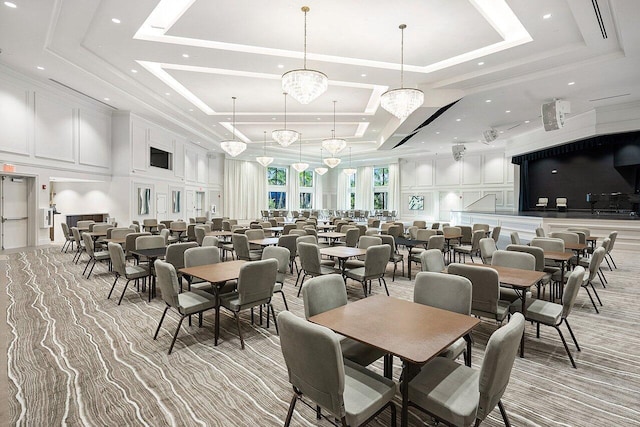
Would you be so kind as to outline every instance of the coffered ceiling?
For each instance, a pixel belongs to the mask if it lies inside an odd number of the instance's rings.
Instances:
[[[571,101],[572,117],[610,103],[631,102],[640,99],[639,59],[640,31],[636,23],[640,15],[640,2],[632,0],[415,0],[397,1],[283,0],[277,1],[237,0],[230,2],[203,0],[13,0],[14,8],[0,4],[0,62],[39,79],[56,81],[120,110],[129,110],[187,134],[194,142],[220,153],[219,142],[232,135],[231,98],[237,96],[235,134],[250,145],[240,158],[252,159],[262,151],[263,134],[284,126],[284,102],[280,78],[285,71],[302,67],[304,24],[303,5],[308,5],[308,67],[324,72],[329,78],[329,90],[307,106],[289,98],[287,102],[287,127],[303,133],[303,157],[310,161],[319,158],[321,140],[330,136],[333,128],[333,100],[337,101],[335,134],[348,140],[355,161],[409,156],[424,153],[450,153],[452,143],[465,142],[469,152],[501,148],[508,139],[540,127],[540,104],[558,98]],[[424,90],[426,103],[402,123],[379,106],[380,94],[400,85],[400,25],[405,23],[404,85]],[[298,146],[281,148],[269,139],[269,153],[282,163],[298,158]],[[490,144],[483,143],[482,131],[493,128],[499,131],[499,138]],[[416,133],[418,128],[443,106],[459,101]]]

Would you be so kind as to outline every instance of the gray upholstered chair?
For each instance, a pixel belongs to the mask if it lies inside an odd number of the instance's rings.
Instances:
[[[366,257],[364,267],[360,267],[346,270],[344,273],[345,278],[349,278],[357,281],[361,283],[363,287],[365,297],[371,293],[371,281],[377,279],[380,285],[384,284],[386,294],[390,295],[384,277],[386,270],[386,266],[390,257],[391,249],[388,244],[369,246],[366,251]]]
[[[300,283],[300,288],[298,292],[299,297],[306,276],[314,277],[337,272],[334,268],[326,265],[322,265],[319,248],[316,244],[303,242],[297,242],[297,251],[300,259],[301,267],[297,277],[295,285],[297,286],[302,274],[302,279]]]
[[[112,264],[112,269],[115,275],[114,281],[107,298],[110,299],[117,282],[120,277],[124,277],[127,281],[117,304],[120,305],[130,281],[133,280],[145,279],[150,273],[149,267],[147,266],[136,265],[132,266],[126,264],[124,250],[119,244],[108,242],[108,250]]]
[[[73,259],[73,262],[78,263],[81,257],[82,253],[84,253],[86,249],[85,250],[84,242],[80,234],[79,228],[77,227],[71,227],[71,231],[74,238],[74,240],[76,244],[76,252]]]
[[[134,232],[139,233],[141,230],[141,228],[139,224],[132,224],[128,227]]]
[[[411,226],[407,228],[407,232],[406,234],[408,239],[417,239],[417,233],[419,229],[419,227],[415,226]]]
[[[378,236],[361,236],[358,241],[358,245],[357,245],[359,249],[366,249],[371,246],[378,245],[382,245],[382,239]],[[345,269],[351,269],[355,268],[364,267],[366,258],[366,255],[365,255],[352,259],[348,259],[344,264]]]
[[[489,224],[477,223],[472,225],[472,231],[482,230],[488,233],[490,228]]]
[[[223,230],[222,226],[223,220],[222,218],[217,217],[211,219],[211,227],[212,231],[221,231]]]
[[[611,253],[614,247],[617,238],[618,232],[619,231],[614,231],[609,234],[610,243],[609,246],[605,255],[605,259],[611,271],[611,264],[609,264],[609,259],[615,268],[617,269],[617,265],[616,265],[614,260],[612,257]]]
[[[522,244],[520,239],[519,235],[520,234],[516,231],[510,233],[511,243],[515,245],[520,245]]]
[[[536,208],[541,208],[546,211],[546,207],[548,206],[548,198],[546,197],[539,197],[536,204]]]
[[[480,253],[483,263],[487,264],[491,264],[491,259],[493,255],[497,249],[496,242],[491,238],[482,238],[479,243]]]
[[[275,284],[272,292],[281,294],[286,311],[289,309],[283,289],[288,265],[290,261],[290,253],[287,248],[278,246],[267,246],[262,253],[262,259],[276,259],[278,262],[278,267]]]
[[[237,259],[240,260],[252,261],[261,259],[261,251],[251,250],[250,247],[247,236],[244,234],[239,234],[235,233],[231,236],[234,251]]]
[[[158,223],[157,219],[143,219],[143,230],[151,232],[155,231],[153,229],[157,227]]]
[[[233,313],[235,318],[242,349],[245,347],[244,340],[241,329],[239,315],[240,311],[263,305],[267,305],[267,328],[269,325],[269,313],[272,314],[276,330],[278,333],[278,326],[274,310],[271,301],[278,270],[278,261],[274,259],[266,259],[244,264],[241,268],[239,274],[236,291],[227,293],[220,294],[220,305]]]
[[[278,246],[283,247],[288,249],[290,254],[290,259],[289,264],[291,273],[294,274],[294,265],[296,271],[299,271],[297,260],[297,240],[299,236],[295,235],[281,235],[278,240]]]
[[[280,342],[287,369],[289,380],[293,387],[293,394],[284,426],[289,427],[297,400],[303,396],[315,402],[318,408],[323,408],[336,418],[341,420],[343,426],[359,426],[365,424],[388,406],[391,408],[392,425],[395,425],[396,410],[392,401],[396,392],[396,383],[355,363],[343,358],[338,336],[328,328],[314,324],[285,311],[279,314],[278,319],[281,331]]]
[[[205,236],[203,239],[201,246],[204,247],[209,247],[213,246],[214,247],[218,247],[220,246],[220,242],[218,238],[214,236]]]
[[[459,226],[462,235],[460,243],[462,245],[471,245],[472,243],[473,237],[473,233],[472,226]]]
[[[416,276],[414,290],[413,301],[417,303],[434,307],[445,310],[467,315],[471,315],[472,297],[472,284],[468,278],[439,272],[419,272]],[[459,338],[438,356],[454,359],[458,358],[460,354],[464,354],[464,358],[466,366],[471,366],[471,339],[470,336],[466,338]]]
[[[99,261],[106,261],[110,260],[109,252],[104,250],[98,251],[94,251],[94,244],[93,240],[90,235],[86,233],[82,233],[83,242],[84,242],[85,249],[90,258],[87,263],[83,272],[83,276],[87,271],[90,264],[91,268],[87,275],[87,279],[89,279],[95,265]]]
[[[95,221],[91,220],[83,220],[81,221],[77,221],[76,226],[77,228],[82,229],[86,229],[90,231],[90,226],[93,224],[95,224]],[[85,231],[87,230],[82,230]]]
[[[345,240],[344,242],[346,247],[356,247],[358,240],[360,236],[360,230],[356,227],[350,227],[346,232]]]
[[[198,224],[202,224],[206,223],[207,219],[207,217],[205,216],[198,216],[196,217],[195,218],[195,222]]]
[[[544,250],[542,251],[565,252],[565,245],[564,240],[557,238],[536,237],[530,241],[530,246],[542,248]],[[550,260],[551,261],[545,261],[545,271],[552,273],[553,281],[559,281],[561,276],[561,264]]]
[[[535,229],[536,237],[546,237],[546,235],[543,227],[538,227]]]
[[[535,260],[535,271],[545,272],[545,275],[540,281],[537,285],[538,292],[537,294],[537,298],[540,298],[540,293],[541,289],[544,290],[544,287],[549,284],[552,280],[552,273],[545,271],[545,267],[544,250],[538,247],[526,245],[516,245],[512,244],[507,246],[505,250],[509,251],[522,252],[530,254],[534,256]]]
[[[180,286],[180,293],[182,290],[182,273],[179,272],[180,269],[185,267],[185,251],[191,248],[199,247],[196,242],[184,242],[167,246],[166,251],[165,257],[165,261],[171,264],[174,268],[176,272],[178,278],[178,282]]]
[[[594,293],[601,307],[602,305],[601,300],[593,284],[593,281],[596,277],[600,266],[605,256],[605,251],[604,247],[598,247],[594,252],[590,260],[588,269],[584,276],[582,285],[585,289],[592,303],[596,313],[600,313],[588,287],[590,286]]]
[[[126,258],[133,258],[131,251],[134,251],[136,248],[136,239],[141,236],[151,236],[151,232],[142,232],[138,233],[134,232],[132,233],[128,233],[125,237],[125,242],[124,247]]]
[[[558,211],[563,211],[563,212],[567,210],[567,198],[561,197],[557,198],[556,199],[556,207]]]
[[[309,234],[303,229],[293,229],[289,231],[288,235],[290,235],[305,236]]]
[[[426,227],[426,221],[422,220],[414,220],[412,225],[417,227],[420,229],[425,229]]]
[[[421,271],[426,272],[441,272],[445,270],[444,256],[441,250],[437,249],[428,249],[420,254]]]
[[[211,246],[193,247],[186,249],[183,257],[184,259],[184,266],[186,268],[219,263],[221,261],[219,248]],[[188,290],[199,290],[213,293],[214,291],[212,284],[196,277],[187,277],[188,285]],[[221,293],[227,293],[235,290],[237,283],[234,279],[231,281],[227,281],[219,291]]]
[[[562,304],[558,304],[551,302],[538,299],[532,299],[527,302],[526,320],[536,323],[536,337],[540,338],[540,324],[550,326],[556,329],[559,335],[573,367],[577,367],[563,335],[559,328],[562,323],[566,324],[577,350],[581,351],[574,334],[568,322],[567,318],[571,312],[577,295],[582,283],[585,272],[584,268],[580,267],[576,267],[569,276],[562,297]],[[518,302],[511,305],[511,311],[518,311],[522,308]]]
[[[199,226],[194,227],[195,240],[197,244],[201,246],[204,238],[207,231],[207,229],[203,226],[197,225]]]
[[[479,317],[485,317],[493,319],[501,323],[506,318],[509,313],[510,301],[503,301],[499,299],[500,292],[499,275],[495,270],[485,267],[466,264],[453,263],[448,266],[448,273],[465,277],[471,281],[473,290],[472,305],[472,314]]]
[[[606,289],[607,280],[602,269],[602,262],[598,269],[598,275],[601,281],[602,286]],[[607,237],[602,240],[600,247],[605,248],[605,255],[602,260],[606,260],[606,254],[611,242],[610,238]],[[587,269],[589,266],[591,259],[589,258],[580,258],[579,265]]]
[[[390,235],[384,235],[382,234],[379,236],[382,240],[382,244],[388,245],[391,248],[390,255],[388,262],[392,262],[394,265],[392,276],[392,281],[395,281],[395,276],[397,269],[398,262],[402,265],[402,275],[406,274],[405,273],[404,260],[404,256],[398,252],[396,246],[394,237]]]
[[[410,405],[417,407],[446,424],[460,426],[479,425],[494,409],[498,405],[505,424],[510,427],[509,420],[501,400],[509,381],[511,372],[524,327],[524,318],[521,313],[516,313],[507,325],[494,332],[489,339],[480,371],[460,364],[446,358],[438,357],[423,366],[419,374],[409,383],[408,390]]]
[[[491,265],[505,267],[534,271],[536,268],[536,260],[534,255],[528,253],[502,250],[498,250],[493,255]],[[513,289],[501,287],[500,290],[500,300],[503,300],[512,302],[520,299],[520,295]]]
[[[493,228],[491,233],[491,237],[495,242],[497,246],[497,242],[498,243],[501,230],[501,226],[497,226]]]
[[[73,234],[66,223],[65,222],[61,222],[61,227],[63,231],[63,236],[65,237],[65,241],[61,249],[61,251],[65,252],[66,253],[70,246],[72,251],[73,251],[73,245],[75,242],[73,235]]]
[[[135,239],[135,249],[149,249],[165,247],[166,246],[164,240],[163,236],[153,235],[145,235],[139,236]]]
[[[188,233],[189,228],[187,223],[183,221],[172,221],[169,227],[173,236],[180,240],[184,240],[189,238]],[[191,227],[192,231],[195,225],[193,224]],[[192,235],[193,239],[195,240],[195,235]]]
[[[466,255],[470,255],[471,261],[473,261],[473,255],[478,255],[480,251],[480,240],[484,238],[486,232],[482,230],[477,230],[473,232],[471,242],[470,244],[462,244],[454,247],[454,260],[455,258],[455,254],[458,254],[458,261],[462,262],[466,262]]]
[[[202,291],[197,290],[178,293],[181,288],[177,277],[175,268],[169,263],[160,260],[156,260],[154,265],[157,276],[158,285],[161,290],[163,299],[166,305],[154,336],[154,340],[156,340],[161,327],[168,310],[173,307],[181,316],[167,354],[171,354],[179,331],[184,318],[193,314],[199,314],[199,326],[202,327],[202,312],[216,308],[215,298],[212,294]]]

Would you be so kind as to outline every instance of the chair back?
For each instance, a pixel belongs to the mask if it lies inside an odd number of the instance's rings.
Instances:
[[[526,253],[531,254],[535,259],[535,271],[544,271],[545,263],[544,254],[544,250],[539,247],[524,245],[517,245],[511,244],[506,247],[506,251],[510,251]]]
[[[261,227],[260,229],[250,229],[245,232],[245,234],[248,240],[253,240],[264,239],[265,237],[264,231]]]
[[[238,298],[238,302],[240,306],[247,305],[256,305],[268,303],[273,293],[273,289],[276,282],[278,267],[278,261],[275,259],[265,259],[244,264],[240,269],[237,288]]]
[[[444,235],[440,235],[436,234],[429,237],[427,246],[427,250],[432,249],[437,249],[441,251],[444,251],[445,239]]]
[[[440,227],[440,223],[438,222],[434,222],[433,224],[432,222],[431,229],[436,230],[438,230]]]
[[[365,277],[382,277],[385,273],[387,264],[391,256],[391,249],[389,245],[383,244],[368,247],[366,251],[365,268]]]
[[[297,244],[298,242],[311,243],[315,245],[319,244],[318,243],[317,237],[316,237],[312,235],[306,234],[304,235],[299,235],[297,240]]]
[[[414,220],[413,222],[413,226],[415,226],[419,228],[420,229],[425,229],[426,227],[426,221],[422,220]]]
[[[124,251],[121,245],[114,243],[108,242],[108,250],[110,257],[112,265],[112,269],[120,276],[126,277],[126,271],[125,258]]]
[[[131,224],[130,226],[129,224],[129,229],[133,230],[133,232],[140,232],[140,225],[138,224]]]
[[[347,304],[347,294],[342,277],[337,274],[330,274],[313,278],[305,282],[302,291],[305,314],[305,318],[308,319],[313,316],[324,312]]]
[[[296,225],[294,224],[286,224],[283,226],[283,230],[282,234],[285,235],[291,234],[290,233],[291,231],[296,229]]]
[[[223,227],[223,219],[218,217],[211,219],[211,227],[212,231],[222,231]]]
[[[201,245],[206,233],[206,230],[204,226],[196,226],[197,227],[194,227],[195,240],[199,246],[200,245]]]
[[[63,222],[61,222],[61,227],[63,231],[63,235],[64,235],[66,240],[69,240],[72,235],[71,236],[71,232],[67,223]]]
[[[501,327],[491,335],[487,344],[479,378],[479,390],[480,394],[476,416],[477,419],[484,420],[499,402],[506,389],[510,379],[510,375],[524,329],[525,319],[521,313],[515,313],[507,325]]]
[[[113,225],[109,224],[94,224],[93,229],[92,231],[98,233],[104,232],[106,233],[108,229],[110,229],[114,228]]]
[[[95,223],[95,221],[91,220],[84,220],[82,221],[77,221],[77,223],[76,227],[79,228],[86,228],[88,229],[90,225]]]
[[[590,281],[594,280],[599,270],[601,264],[606,254],[606,250],[601,246],[594,251],[590,260],[589,265],[589,273],[588,280]],[[85,244],[86,246],[86,241]]]
[[[550,233],[550,238],[554,238],[561,239],[566,243],[579,243],[579,237],[576,233],[570,232],[554,232]]]
[[[343,395],[345,384],[344,362],[338,337],[334,332],[327,328],[307,321],[287,311],[282,311],[276,319],[279,326],[280,342],[289,378],[290,383],[297,389],[320,407],[324,408],[334,416],[340,418],[345,417],[345,411]]]
[[[128,233],[125,237],[125,242],[124,249],[126,250],[126,254],[127,256],[131,256],[131,251],[135,250],[136,248],[136,240],[138,237],[145,236],[151,236],[151,232],[141,232],[137,233],[135,232],[131,232],[133,233]]]
[[[288,249],[284,247],[274,246],[269,246],[263,249],[262,256],[262,260],[269,259],[273,259],[277,260],[278,264],[276,279],[276,283],[284,283],[285,277],[290,260],[290,253]]]
[[[314,227],[308,226],[307,225],[304,229],[308,236],[309,235],[316,237],[316,241],[317,239],[317,235],[318,235],[317,231]]]
[[[479,247],[482,259],[484,263],[488,263],[493,255],[497,251],[496,242],[491,238],[482,238],[479,243]]]
[[[586,237],[589,237],[590,235],[590,229],[582,227],[570,227],[566,229],[568,230],[566,231],[575,232],[580,232],[584,233]]]
[[[616,239],[617,239],[618,231],[614,231],[609,234],[610,243],[607,252],[608,253],[610,253],[613,249]]]
[[[316,274],[320,274],[321,271],[320,264],[321,257],[318,246],[316,244],[297,241],[297,252],[300,259],[301,267],[304,271],[312,275]]]
[[[530,242],[530,246],[539,247],[546,251],[550,251],[563,252],[565,251],[565,245],[564,240],[557,238],[535,238]]]
[[[165,228],[164,228],[161,230],[159,235],[163,237],[165,241],[165,245],[168,245],[169,243],[169,238],[171,234],[171,232],[169,229]]]
[[[185,252],[189,249],[198,247],[198,244],[194,242],[186,242],[184,243],[179,243],[173,244],[168,246],[166,250],[165,261],[173,265],[177,272],[181,268],[185,267]]]
[[[417,239],[417,233],[419,229],[419,227],[415,226],[409,226],[407,230],[407,235],[409,239]]]
[[[419,240],[428,241],[431,236],[437,235],[437,231],[430,229],[418,229],[416,235],[416,239]]]
[[[486,232],[488,232],[490,227],[489,228],[489,224],[476,223],[478,224],[473,224],[472,229],[472,231],[482,230]]]
[[[293,229],[289,231],[289,235],[304,236],[308,235],[309,234],[305,231],[307,230],[299,229]]]
[[[199,247],[190,247],[185,250],[183,254],[183,259],[184,267],[193,267],[211,264],[216,264],[221,261],[219,248],[210,246],[206,247]]]
[[[510,233],[511,243],[515,245],[521,245],[521,240],[520,240],[518,232],[515,231]]]
[[[199,216],[195,217],[195,222],[199,224],[203,224],[207,221],[207,217],[205,216]]]
[[[93,240],[89,234],[85,232],[83,233],[82,234],[82,241],[83,239],[85,245],[85,249],[89,256],[93,258],[94,256],[94,245]]]
[[[537,205],[544,206],[546,207],[548,203],[548,198],[544,197],[539,197],[538,200]]]
[[[136,231],[129,228],[115,228],[111,230],[111,239],[122,239],[126,238],[127,235],[132,233]]]
[[[234,251],[236,254],[237,259],[241,260],[245,260],[250,261],[250,249],[247,236],[243,234],[234,233],[231,237],[232,237],[232,243]]]
[[[444,226],[443,228],[443,232],[445,237],[461,235],[461,231],[460,227]]]
[[[158,225],[158,223],[157,219],[143,219],[143,224],[141,224],[145,227],[150,227],[154,226],[154,227]]]
[[[135,249],[148,249],[166,247],[165,242],[163,237],[155,235],[146,235],[144,236],[139,236],[135,241]]]
[[[180,286],[177,275],[176,270],[172,264],[161,260],[156,260],[154,264],[157,278],[157,284],[160,289],[163,299],[168,306],[179,308],[179,300],[178,295],[180,288]]]
[[[71,231],[74,239],[79,248],[80,247],[82,239],[78,227],[71,227]]]
[[[355,228],[350,228],[346,231],[345,244],[348,247],[356,247],[358,240],[360,236],[360,231],[358,228],[354,227]]]
[[[440,249],[429,249],[420,253],[420,257],[421,263],[421,271],[426,272],[441,272],[445,270],[444,255]]]
[[[471,251],[473,252],[477,252],[480,248],[479,244],[481,239],[485,238],[485,231],[483,230],[477,230],[473,232],[471,242]]]
[[[205,236],[203,239],[201,247],[211,247],[211,246],[215,247],[219,247],[219,240],[217,237],[213,236]]]
[[[278,240],[278,246],[283,247],[288,249],[290,253],[290,258],[293,258],[297,256],[297,243],[298,235],[281,235]]]
[[[544,230],[545,229],[541,227],[537,227],[535,231],[536,235],[536,237],[546,237],[546,235]]]
[[[498,250],[493,255],[491,265],[521,269],[526,270],[536,270],[536,259],[534,255],[528,253],[503,250]]]
[[[225,231],[231,231],[231,224],[229,220],[223,220],[222,223],[222,229]]]
[[[472,244],[473,236],[473,231],[471,226],[461,226],[458,228],[460,228],[462,236],[460,240],[461,244],[465,244],[467,245]]]
[[[381,241],[382,239],[382,244],[387,245],[391,248],[391,252],[389,260],[393,262],[393,255],[394,255],[396,251],[395,240],[393,236],[389,235],[380,235]]]
[[[571,312],[577,296],[578,292],[582,285],[585,272],[584,268],[578,265],[571,273],[568,278],[567,282],[564,288],[562,299],[563,310],[562,313],[562,318],[566,318]]]
[[[587,235],[584,232],[580,231],[570,231],[578,236],[578,242],[581,244],[586,244],[586,239]]]
[[[453,263],[448,266],[448,273],[465,277],[471,281],[472,285],[472,313],[481,316],[487,316],[491,317],[497,313],[498,302],[499,298],[499,276],[497,272],[490,268],[465,264]]]
[[[382,244],[382,239],[378,236],[361,236],[358,241],[358,248],[362,249],[366,249],[371,246],[380,245]]]
[[[557,198],[556,199],[556,206],[559,207],[567,207],[567,198],[561,197]]]
[[[501,230],[501,226],[497,226],[492,229],[491,238],[497,243],[499,240],[499,238]]]
[[[464,277],[438,272],[420,272],[416,275],[413,298],[414,302],[462,314],[470,315],[472,303],[472,284],[470,280]]]

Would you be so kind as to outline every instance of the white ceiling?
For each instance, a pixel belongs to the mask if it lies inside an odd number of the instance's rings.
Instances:
[[[608,37],[602,38],[591,0],[491,0],[369,1],[303,0],[213,2],[208,0],[12,0],[16,9],[0,4],[0,62],[38,79],[53,79],[121,110],[129,110],[184,133],[207,148],[220,152],[219,141],[231,137],[231,96],[237,97],[236,129],[239,136],[252,144],[241,158],[250,159],[261,154],[264,130],[269,137],[268,151],[282,163],[298,157],[298,145],[284,149],[271,142],[270,132],[284,126],[284,105],[280,77],[286,71],[302,67],[303,29],[304,17],[300,7],[308,4],[308,66],[326,73],[331,81],[327,92],[307,106],[289,98],[287,102],[287,127],[303,133],[303,157],[318,162],[321,139],[329,137],[333,128],[333,101],[337,100],[336,135],[349,140],[354,160],[373,160],[429,153],[450,153],[451,144],[464,141],[470,152],[503,147],[507,139],[540,127],[540,104],[558,98],[571,101],[571,117],[601,106],[640,100],[640,28],[640,2],[636,0],[597,0]],[[400,86],[400,24],[405,23],[405,85],[424,90],[426,103],[402,124],[378,105],[383,91]],[[459,102],[398,148],[390,150],[440,108],[460,98]],[[481,143],[483,131],[492,128],[502,131],[498,140],[489,145]]]

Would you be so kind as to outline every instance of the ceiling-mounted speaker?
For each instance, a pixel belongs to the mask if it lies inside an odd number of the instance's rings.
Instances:
[[[542,104],[541,110],[542,112],[542,120],[545,131],[550,131],[557,130],[563,127],[565,123],[565,114],[570,113],[570,105],[569,101],[555,100],[553,102]]]
[[[466,147],[462,144],[457,144],[453,146],[452,147],[452,151],[453,157],[455,161],[458,161],[462,159],[466,150]]]
[[[498,131],[494,129],[488,129],[490,130],[485,130],[483,133],[484,140],[488,143],[492,142],[497,139],[498,135]]]

